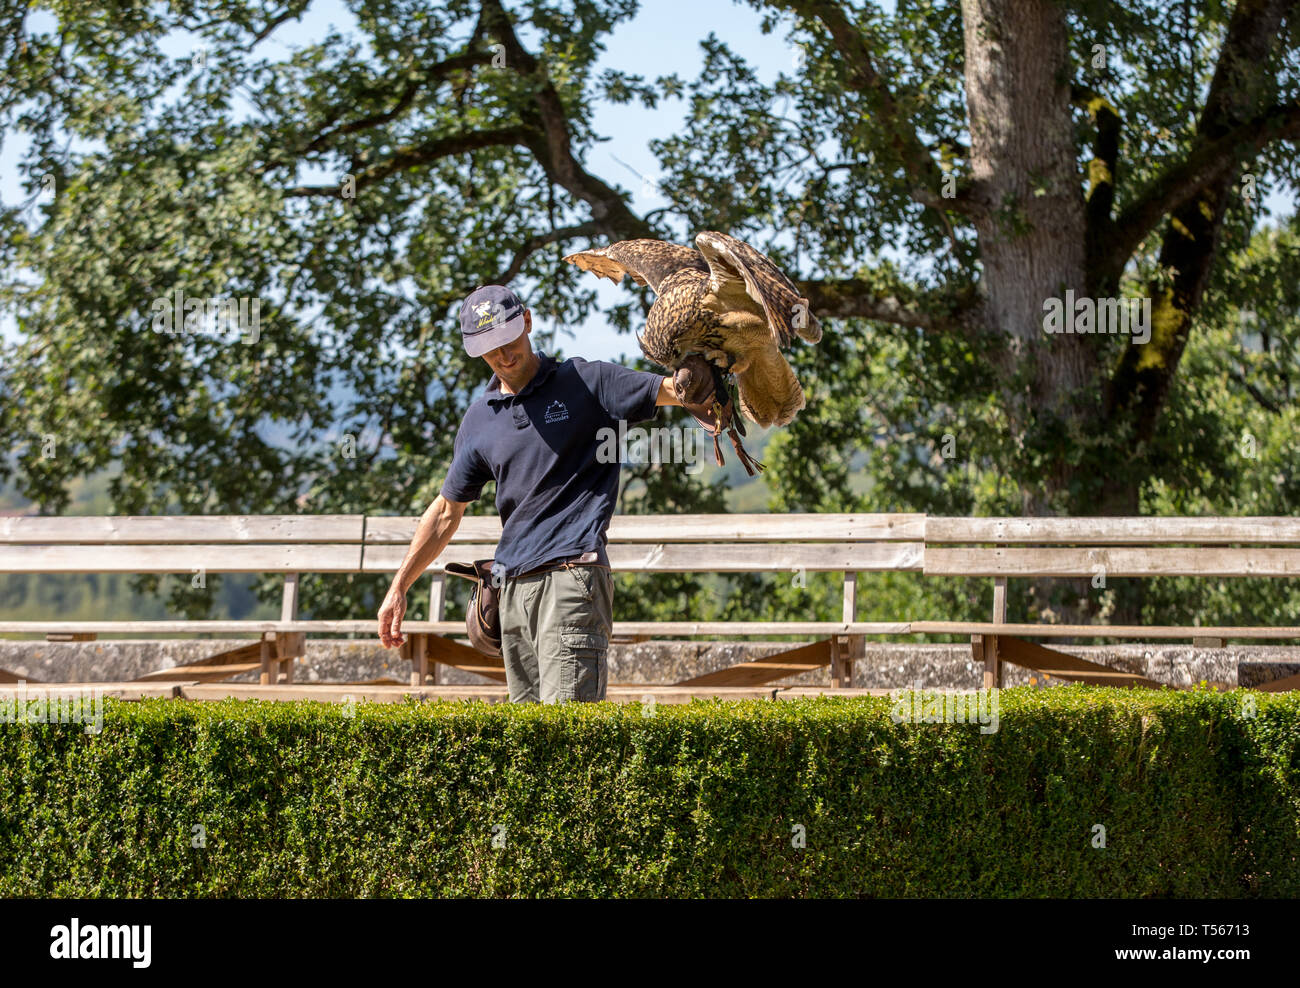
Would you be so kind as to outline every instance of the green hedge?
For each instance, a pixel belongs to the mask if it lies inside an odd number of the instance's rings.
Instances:
[[[982,734],[978,725],[895,724],[888,698],[659,705],[648,717],[638,705],[498,706],[446,703],[344,706],[319,703],[109,702],[101,735],[61,724],[0,724],[0,894],[7,896],[1107,896],[1298,896],[1300,695],[1058,688],[1003,690],[997,733]],[[806,833],[806,848],[793,847],[796,824]],[[1105,848],[1094,847],[1097,823],[1105,827]]]

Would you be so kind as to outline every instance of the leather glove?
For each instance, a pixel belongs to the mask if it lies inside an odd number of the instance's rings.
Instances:
[[[725,465],[718,438],[727,432],[742,464],[750,476],[763,470],[763,464],[754,459],[743,446],[740,436],[745,434],[743,418],[735,413],[734,402],[723,371],[699,354],[691,354],[683,360],[673,377],[675,393],[685,408],[708,432],[713,439],[716,463],[720,466]]]
[[[733,402],[722,375],[722,371],[699,354],[691,354],[684,359],[674,374],[674,389],[683,406],[714,437],[721,435],[731,424],[734,413]]]

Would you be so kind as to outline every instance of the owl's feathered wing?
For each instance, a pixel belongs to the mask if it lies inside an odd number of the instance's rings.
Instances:
[[[680,365],[680,358],[692,351],[713,354],[715,358],[723,356],[721,335],[709,331],[719,320],[711,313],[701,311],[699,300],[706,290],[709,267],[700,253],[689,247],[652,239],[637,239],[567,255],[564,260],[617,284],[628,275],[638,284],[650,287],[658,296],[648,315],[644,334],[636,337],[647,358],[675,372]]]
[[[616,243],[608,247],[583,251],[566,256],[564,260],[598,276],[608,278],[616,284],[629,274],[637,284],[650,287],[657,293],[667,277],[686,267],[708,273],[710,269],[702,256],[692,248],[667,242],[649,239],[636,239]]]
[[[637,337],[647,357],[677,373],[692,354],[699,354],[725,372],[734,367],[740,410],[760,426],[787,425],[805,405],[804,392],[780,349],[799,338],[815,343],[821,339],[821,327],[797,288],[768,257],[738,239],[716,231],[704,231],[694,239],[698,249],[642,238],[569,255],[563,259],[618,284],[628,274],[640,285],[649,286],[658,296],[647,318],[645,335]]]
[[[777,347],[793,346],[798,336],[813,344],[821,340],[820,322],[812,314],[808,301],[768,257],[747,244],[729,235],[715,231],[706,231],[697,235],[695,242],[709,269],[709,293],[703,300],[704,306],[720,313],[741,310],[761,315],[766,321]]]

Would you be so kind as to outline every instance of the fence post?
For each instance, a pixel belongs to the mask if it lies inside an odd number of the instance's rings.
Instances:
[[[441,572],[436,572],[432,575],[429,608],[429,621],[434,622],[444,621],[445,616],[446,592],[445,574]],[[440,664],[434,661],[430,670],[433,685],[438,685],[441,679]],[[426,648],[426,663],[428,651]]]
[[[268,638],[268,632],[262,632],[260,646],[260,665],[259,684],[264,685],[272,684],[275,680],[273,672],[273,665],[278,673],[278,662],[272,662],[272,643]]]
[[[832,687],[847,688],[852,686],[853,660],[860,650],[858,639],[863,636],[833,635],[830,643]],[[842,604],[842,622],[847,625],[855,622],[856,612],[856,591],[857,573],[853,571],[844,571],[844,578]]]
[[[429,636],[423,633],[411,633],[401,647],[400,654],[411,662],[410,684],[412,688],[419,688],[424,686],[424,680],[428,670],[428,657],[427,640]]]
[[[276,632],[276,650],[279,660],[274,665],[273,682],[293,683],[294,679],[293,663],[297,654],[305,651],[305,634],[301,636],[302,646],[299,645],[299,634],[285,632]],[[299,582],[299,572],[285,573],[280,621],[294,621],[297,617]]]
[[[853,658],[853,650],[849,636],[841,635],[832,635],[830,644],[831,658],[831,670],[832,686],[838,688],[847,688],[852,686]]]
[[[1002,672],[997,635],[990,635],[983,638],[984,689],[1002,688]],[[1007,581],[1005,577],[996,577],[994,584],[993,621],[996,624],[1004,624],[1006,620],[1006,599]]]

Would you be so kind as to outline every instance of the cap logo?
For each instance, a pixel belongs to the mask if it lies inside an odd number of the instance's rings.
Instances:
[[[466,299],[459,312],[459,323],[466,351],[472,356],[481,355],[516,338],[524,331],[526,309],[515,294],[503,286],[481,286]]]

